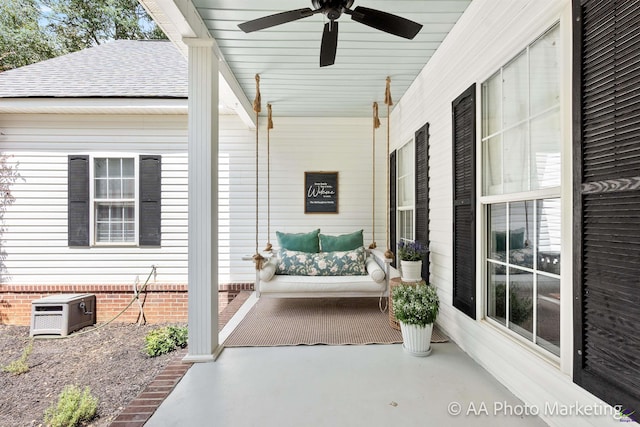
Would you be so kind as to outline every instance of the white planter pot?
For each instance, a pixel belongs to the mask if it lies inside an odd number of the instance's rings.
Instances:
[[[433,324],[429,324],[425,327],[421,327],[416,325],[410,325],[400,322],[400,324],[403,340],[403,349],[408,353],[412,355],[421,357],[428,356],[431,352],[431,339]]]
[[[416,282],[422,280],[421,274],[422,270],[422,261],[410,261],[400,260],[401,270],[401,277],[402,281],[409,282]]]

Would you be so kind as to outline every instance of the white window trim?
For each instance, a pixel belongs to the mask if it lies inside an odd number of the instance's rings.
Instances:
[[[521,345],[546,362],[566,373],[570,373],[572,368],[573,332],[572,328],[573,316],[565,310],[572,305],[573,293],[566,290],[572,287],[571,264],[561,268],[560,283],[561,300],[560,311],[560,357],[513,331],[496,321],[488,317],[487,308],[487,249],[487,235],[488,205],[501,203],[550,198],[559,198],[561,203],[561,230],[562,236],[561,259],[568,260],[572,259],[572,246],[571,211],[565,207],[571,205],[572,190],[571,139],[571,115],[570,110],[571,88],[571,56],[566,54],[571,53],[571,39],[567,37],[563,29],[568,23],[554,20],[552,24],[537,37],[515,52],[513,56],[503,63],[498,70],[490,73],[476,85],[476,117],[479,124],[476,129],[476,178],[477,182],[476,191],[480,222],[476,222],[477,241],[476,262],[478,267],[476,271],[477,289],[476,309],[480,316],[480,321],[512,341]],[[484,195],[483,141],[490,136],[483,136],[483,109],[482,84],[497,73],[502,73],[502,69],[525,50],[528,51],[531,45],[556,25],[560,27],[560,65],[560,133],[562,142],[560,147],[561,167],[561,181],[560,186],[521,192],[497,195]]]
[[[89,219],[90,226],[89,232],[91,247],[135,247],[139,246],[139,208],[140,204],[139,189],[139,155],[128,153],[115,153],[110,152],[106,153],[94,153],[90,155],[89,172],[89,194],[90,198]],[[96,202],[95,193],[95,174],[94,167],[96,158],[134,158],[134,175],[135,179],[134,188],[134,219],[135,223],[134,232],[134,240],[131,242],[96,242],[95,204]]]
[[[416,232],[415,192],[415,138],[413,138],[397,149],[398,156],[398,160],[396,163],[396,212],[401,212],[412,211],[412,229],[411,233],[414,239],[407,239],[401,236],[400,217],[399,213],[396,216],[396,232],[398,236],[398,243],[401,241],[414,241]],[[412,203],[407,205],[400,205],[399,191],[400,187],[399,183],[401,178],[400,173],[400,157],[399,152],[404,149],[409,149],[412,154],[413,161],[411,163],[411,173],[403,175],[403,177],[412,176],[413,178],[414,193],[412,199]]]
[[[507,267],[516,267],[519,269],[533,274],[533,289],[534,301],[538,298],[537,293],[537,280],[535,276],[536,274],[560,280],[562,285],[562,274],[559,275],[538,270],[535,256],[534,261],[533,268],[510,264],[507,262],[501,262],[488,258],[487,240],[483,239],[482,251],[482,285],[483,290],[482,297],[482,319],[505,335],[519,342],[555,366],[559,368],[561,358],[537,343],[538,336],[537,331],[537,311],[534,303],[533,312],[533,338],[530,340],[492,318],[488,316],[487,286],[488,282],[487,273],[487,266],[488,262]],[[488,206],[493,203],[482,205],[483,215],[485,219],[483,229],[483,235],[487,235]],[[503,203],[529,201],[534,199],[519,199],[502,202]],[[537,221],[537,211],[535,208],[533,212],[534,217],[533,220],[534,228]],[[507,208],[506,217],[506,221],[509,225],[510,217],[510,212]],[[506,293],[507,312],[508,314],[509,298],[509,292]],[[560,196],[553,196],[549,198],[555,198],[562,200]],[[562,249],[560,258],[562,261]],[[560,346],[560,355],[562,350]]]

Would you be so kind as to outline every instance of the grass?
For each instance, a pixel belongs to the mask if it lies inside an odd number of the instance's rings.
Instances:
[[[23,351],[22,355],[16,360],[1,368],[4,371],[15,375],[19,375],[29,371],[29,366],[27,360],[33,349],[33,341],[31,339]]]

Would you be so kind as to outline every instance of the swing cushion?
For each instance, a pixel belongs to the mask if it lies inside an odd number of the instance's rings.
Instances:
[[[319,235],[321,249],[323,252],[346,251],[354,250],[364,245],[363,240],[363,229],[352,233],[335,236],[320,234]]]
[[[319,238],[320,228],[313,231],[308,233],[284,233],[276,231],[279,247],[282,249],[293,251],[308,252],[320,252],[319,243]]]

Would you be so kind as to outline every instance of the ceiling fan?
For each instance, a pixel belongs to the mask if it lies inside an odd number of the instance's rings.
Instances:
[[[338,24],[337,19],[344,13],[351,16],[352,20],[385,32],[408,39],[413,39],[421,29],[422,25],[413,21],[382,11],[360,6],[350,9],[355,0],[311,0],[315,9],[305,8],[278,13],[242,23],[238,25],[241,30],[248,33],[309,17],[318,13],[324,14],[329,20],[324,26],[321,45],[320,62],[321,67],[333,65],[335,61],[338,37]]]

